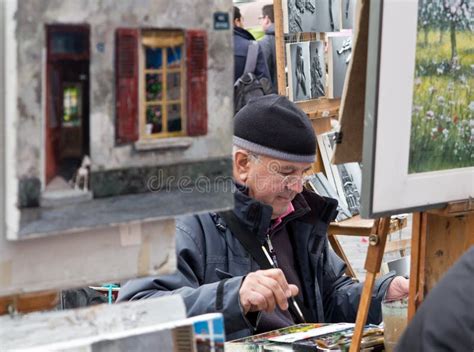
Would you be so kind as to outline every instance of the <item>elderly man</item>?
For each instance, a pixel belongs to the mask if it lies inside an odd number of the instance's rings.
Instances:
[[[133,280],[124,285],[120,292],[119,300],[133,300],[179,293],[183,297],[189,316],[213,312],[223,312],[227,339],[233,339],[302,322],[354,322],[363,285],[344,275],[345,265],[329,247],[326,233],[329,222],[336,218],[336,200],[324,198],[303,189],[303,176],[315,159],[316,143],[313,129],[306,115],[293,103],[281,96],[268,95],[250,101],[234,118],[233,176],[236,185],[234,210],[228,213],[195,215],[178,219],[176,226],[176,247],[178,271],[172,275]],[[381,319],[381,302],[385,295],[389,299],[407,293],[405,278],[389,276],[381,277],[376,283],[368,320],[377,324]],[[262,264],[262,258],[266,258],[275,268]],[[258,253],[248,251],[253,244]]]

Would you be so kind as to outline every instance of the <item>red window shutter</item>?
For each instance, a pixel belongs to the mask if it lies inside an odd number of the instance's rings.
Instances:
[[[190,136],[207,135],[208,124],[207,103],[207,34],[205,30],[188,30],[186,34],[187,74],[187,134]]]
[[[120,144],[132,142],[138,139],[138,66],[138,43],[139,33],[137,29],[127,29],[121,28],[116,30],[116,51],[115,66],[116,74],[116,143]]]

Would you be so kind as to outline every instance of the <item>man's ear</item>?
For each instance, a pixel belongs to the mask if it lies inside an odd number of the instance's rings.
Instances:
[[[238,181],[244,184],[245,184],[248,178],[250,166],[250,157],[247,151],[240,150],[234,153],[234,177]]]

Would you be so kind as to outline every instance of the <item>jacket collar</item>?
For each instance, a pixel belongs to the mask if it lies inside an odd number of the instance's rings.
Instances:
[[[235,203],[234,213],[238,218],[251,232],[255,233],[258,239],[263,242],[267,233],[270,229],[272,212],[273,210],[271,206],[262,203],[248,196],[248,188],[241,184],[236,183],[234,195]],[[301,193],[296,195],[292,202],[295,211],[288,215],[278,227],[284,226],[288,222],[296,219],[314,226],[318,226],[327,227],[327,224],[335,218],[337,204],[330,199],[323,198],[316,194],[305,190]]]
[[[265,30],[265,34],[270,35],[275,35],[275,28],[273,23]]]
[[[233,30],[233,34],[244,38],[248,40],[255,40],[255,39],[252,34],[248,31],[242,28],[238,27],[234,27]]]

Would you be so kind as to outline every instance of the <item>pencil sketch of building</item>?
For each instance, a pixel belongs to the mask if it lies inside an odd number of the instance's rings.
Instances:
[[[344,164],[339,164],[337,166],[342,183],[344,193],[349,210],[353,216],[359,214],[360,202],[360,193],[356,186],[353,178],[346,168]]]

